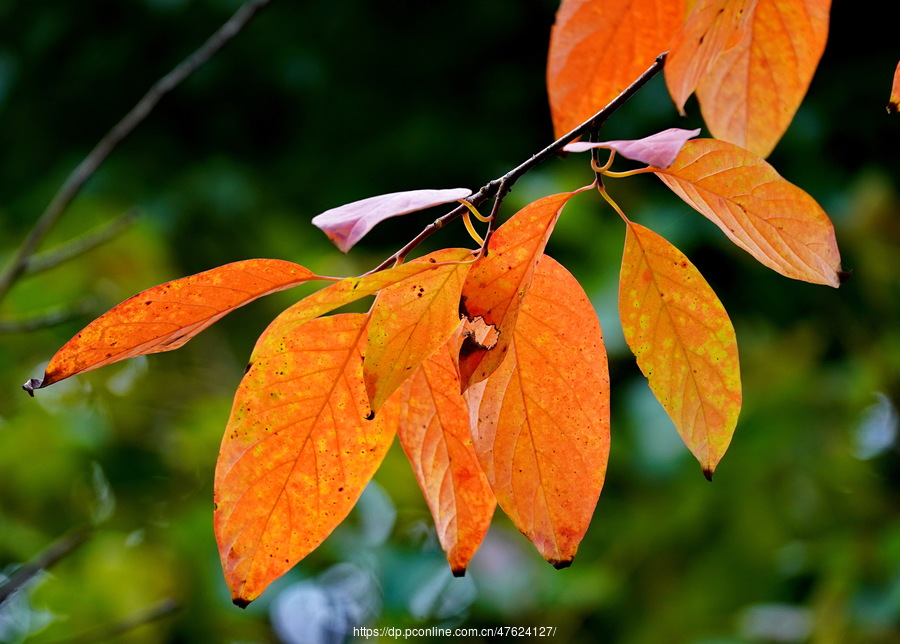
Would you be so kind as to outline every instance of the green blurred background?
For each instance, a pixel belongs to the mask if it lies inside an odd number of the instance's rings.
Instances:
[[[895,24],[871,7],[838,1],[833,9],[831,40],[806,102],[770,161],[784,176],[812,194],[832,216],[850,281],[837,290],[791,281],[763,268],[649,176],[610,182],[609,190],[631,217],[666,236],[691,257],[721,297],[737,328],[746,402],[733,443],[710,485],[678,438],[629,355],[616,319],[616,283],[624,231],[616,215],[595,195],[585,194],[567,207],[548,250],[578,276],[595,303],[607,337],[613,392],[613,450],[604,493],[573,567],[557,572],[499,515],[465,579],[451,578],[421,495],[397,444],[351,516],[321,547],[244,611],[232,606],[221,576],[212,530],[212,475],[230,401],[255,338],[302,290],[277,294],[236,312],[177,352],[136,359],[62,382],[29,399],[18,387],[84,324],[124,298],[157,283],[240,259],[271,256],[296,261],[321,274],[356,274],[372,268],[435,217],[431,212],[387,221],[347,257],[338,253],[308,221],[321,210],[374,194],[417,188],[478,187],[529,157],[552,140],[543,75],[554,0],[459,0],[453,3],[274,2],[235,41],[167,98],[96,174],[53,231],[44,251],[136,209],[139,221],[113,241],[54,270],[22,278],[0,307],[0,579],[75,529],[94,525],[88,540],[0,607],[0,642],[98,641],[141,621],[148,622],[112,639],[127,642],[339,642],[351,626],[555,626],[557,642],[736,644],[758,642],[900,642],[900,482],[897,402],[900,398],[900,204],[900,117],[884,113],[899,50]],[[200,44],[241,4],[236,0],[0,0],[0,263],[4,265],[68,173],[150,85]],[[701,125],[695,101],[680,119],[658,78],[609,121],[604,138],[639,137],[667,127]],[[533,198],[586,184],[591,176],[583,158],[553,161],[520,182],[503,207],[507,216]],[[50,309],[68,320],[27,332],[19,324]],[[465,243],[456,229],[436,235],[435,245]]]

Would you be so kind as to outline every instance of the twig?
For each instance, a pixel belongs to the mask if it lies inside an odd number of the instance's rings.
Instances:
[[[597,113],[572,130],[555,141],[520,165],[482,187],[479,191],[466,199],[476,208],[485,201],[498,196],[502,198],[522,176],[544,162],[556,156],[565,145],[588,133],[598,130],[610,116],[663,69],[668,52],[664,52],[657,57],[652,65],[645,71],[628,87]],[[367,274],[371,274],[388,268],[404,258],[425,239],[438,230],[463,214],[467,208],[460,206],[436,220],[404,246]]]
[[[89,313],[92,308],[90,299],[85,299],[73,306],[61,306],[53,307],[20,319],[0,319],[0,335],[16,333],[29,332],[66,322],[76,317]]]
[[[79,529],[63,537],[54,543],[28,563],[23,565],[12,573],[11,577],[0,585],[0,606],[10,596],[30,581],[43,570],[49,567],[81,545],[88,537],[91,532],[87,529]]]
[[[167,74],[157,81],[132,109],[106,134],[94,148],[70,174],[39,218],[0,276],[0,302],[5,297],[14,283],[22,274],[29,260],[58,219],[88,180],[120,142],[128,136],[149,114],[160,100],[204,64],[241,31],[257,12],[268,4],[271,0],[249,0],[198,49],[186,58]]]
[[[123,215],[49,251],[32,256],[26,259],[23,273],[31,275],[51,269],[74,258],[86,253],[118,236],[134,225],[138,217],[138,210],[131,210]]]
[[[148,624],[168,616],[181,609],[181,605],[175,600],[171,598],[167,598],[147,608],[141,610],[119,622],[111,624],[98,626],[75,636],[60,640],[54,640],[51,644],[91,644],[112,639],[144,625]]]

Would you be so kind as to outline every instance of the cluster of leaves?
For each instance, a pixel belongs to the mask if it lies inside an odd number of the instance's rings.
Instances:
[[[330,210],[313,220],[345,253],[382,219],[457,201],[463,202],[369,274],[342,279],[320,276],[295,263],[270,258],[240,261],[154,287],[123,302],[87,326],[53,356],[42,379],[25,383],[29,393],[71,376],[137,355],[173,350],[228,313],[260,297],[316,279],[331,283],[280,313],[259,338],[237,392],[220,451],[215,480],[215,528],[225,575],[236,603],[246,605],[326,538],[350,511],[396,435],[406,452],[435,520],[438,534],[454,574],[463,574],[499,505],[546,559],[559,568],[571,564],[602,489],[610,445],[609,380],[602,331],[590,301],[573,275],[543,252],[564,207],[573,196],[596,188],[627,225],[618,299],[624,335],[652,389],[709,478],[729,445],[742,404],[735,331],[718,297],[688,258],[663,237],[627,218],[607,193],[604,180],[650,173],[764,265],[790,278],[837,287],[843,276],[831,221],[811,196],[782,178],[764,159],[782,136],[805,94],[827,39],[829,0],[563,0],[551,38],[547,80],[557,141],[552,151],[589,152],[596,179],[590,186],[540,198],[497,226],[504,192],[533,164],[479,190],[421,190],[379,196]],[[596,111],[625,97],[635,81],[660,67],[666,50],[665,81],[679,111],[695,91],[712,138],[692,139],[699,131],[669,130],[635,141],[577,142],[581,133],[597,134]],[[426,236],[461,215],[478,248],[446,248],[404,263],[405,256]],[[368,314],[331,314],[337,308],[375,294]],[[617,154],[647,166],[622,172],[610,169]],[[475,231],[470,214],[488,223],[484,239]],[[475,207],[493,197],[492,214],[483,218]]]

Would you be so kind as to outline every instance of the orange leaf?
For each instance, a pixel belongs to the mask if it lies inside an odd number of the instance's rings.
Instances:
[[[464,389],[488,377],[504,358],[510,343],[521,303],[531,283],[535,265],[541,256],[562,208],[576,192],[546,196],[526,206],[496,230],[490,239],[486,253],[473,264],[463,287],[460,309],[471,321],[480,316],[487,325],[492,325],[499,334],[498,342],[488,350],[468,337],[463,344],[459,360],[460,378]]]
[[[894,76],[890,99],[887,108],[888,114],[896,113],[900,108],[900,63],[898,63]]]
[[[684,105],[699,83],[714,65],[721,53],[740,42],[749,23],[758,0],[699,0],[690,12],[684,24],[673,41],[665,65],[665,79],[671,96],[680,113],[684,115]]]
[[[716,138],[727,140],[762,157],[768,156],[788,127],[808,89],[827,42],[830,0],[759,0],[750,22],[740,43],[722,53],[696,90],[705,123]]]
[[[405,264],[360,277],[351,277],[343,279],[301,300],[284,311],[273,321],[268,330],[272,333],[284,334],[296,326],[393,285],[403,280],[417,276],[440,267],[447,262],[457,264],[470,258],[472,251],[465,249],[442,249]]]
[[[659,235],[636,223],[628,222],[620,280],[619,305],[624,336],[653,391],[674,423],[679,433],[709,478],[728,447],[737,422],[742,400],[737,345],[733,326],[723,306],[703,277],[682,253]]]
[[[476,456],[469,427],[469,414],[464,397],[458,393],[460,386],[455,361],[460,341],[458,337],[446,344],[425,361],[404,384],[399,397],[400,415],[398,437],[414,471],[434,519],[439,539],[454,575],[462,575],[488,529],[496,504],[493,494]]]
[[[471,264],[456,263],[443,265],[397,283],[380,291],[370,313],[363,371],[364,379],[373,410],[377,412],[388,398],[430,354],[446,343],[459,324],[459,303],[462,286]],[[471,252],[465,249],[448,249],[431,255],[425,262],[463,261]]]
[[[555,133],[559,138],[596,113],[625,89],[650,66],[658,55],[668,49],[669,42],[680,26],[685,14],[685,0],[562,0],[551,35],[547,74],[547,84]]]
[[[573,276],[550,257],[544,255],[537,268],[532,286],[522,306],[508,357],[486,382],[471,387],[467,393],[473,417],[473,437],[479,458],[500,506],[547,560],[558,568],[569,565],[589,524],[604,481],[609,448],[609,383],[607,361],[600,325],[590,301]]]
[[[42,388],[76,374],[91,370],[135,356],[177,349],[203,330],[234,310],[260,297],[295,286],[308,280],[323,279],[301,266],[287,261],[268,259],[253,259],[228,264],[151,288],[124,301],[93,321],[60,349],[51,360],[42,381],[30,380],[25,386],[26,390]]]
[[[244,606],[260,595],[271,582],[316,548],[349,513],[390,446],[396,426],[396,408],[389,404],[375,420],[365,420],[368,408],[362,377],[362,350],[366,319],[365,314],[346,314],[316,319],[280,335],[265,332],[255,347],[248,370],[238,388],[217,464],[215,482],[215,530],[225,577],[236,604]]]
[[[814,283],[839,286],[840,257],[831,221],[814,199],[802,190],[784,179],[765,161],[727,142],[700,138],[687,143],[672,166],[665,170],[654,168],[656,175],[683,200],[717,225],[734,243],[748,252],[763,264],[788,277]]]

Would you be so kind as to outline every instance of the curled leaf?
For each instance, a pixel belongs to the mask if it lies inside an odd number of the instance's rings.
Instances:
[[[628,222],[620,279],[619,304],[621,321],[626,340],[654,393],[665,409],[685,443],[700,463],[708,479],[728,447],[738,419],[742,398],[736,338],[732,324],[722,304],[700,273],[680,251],[659,235],[636,223]]]
[[[624,157],[664,169],[669,167],[675,160],[680,150],[687,141],[700,133],[700,129],[688,130],[677,128],[671,128],[664,131],[636,140],[618,140],[592,143],[588,142],[576,142],[568,144],[562,150],[566,152],[581,152],[596,148],[602,148],[614,150]]]
[[[232,311],[261,297],[312,280],[323,279],[301,266],[287,261],[268,259],[252,259],[228,264],[190,276],[174,280],[144,291],[124,301],[93,321],[67,343],[52,357],[42,380],[32,379],[23,387],[28,391],[44,387],[68,377],[136,356],[177,349],[203,330]]]
[[[752,153],[726,142],[712,139],[698,139],[687,143],[672,166],[667,169],[654,169],[655,173],[667,186],[687,203],[716,224],[734,243],[748,252],[765,265],[790,278],[837,287],[840,283],[840,257],[832,224],[825,212],[811,196],[779,175],[770,164]]]
[[[311,222],[321,229],[342,252],[347,252],[376,225],[387,218],[406,214],[463,199],[472,194],[470,190],[461,188],[436,190],[426,189],[385,194],[360,200],[331,209],[314,217]]]

